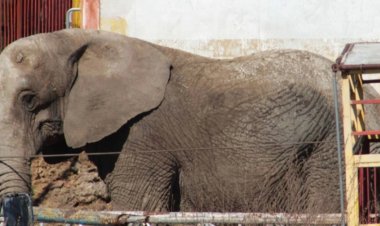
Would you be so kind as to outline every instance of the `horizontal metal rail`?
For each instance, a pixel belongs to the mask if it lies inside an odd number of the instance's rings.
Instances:
[[[106,224],[147,223],[183,224],[211,223],[260,224],[312,224],[325,225],[340,224],[342,215],[340,214],[299,214],[277,213],[230,213],[208,212],[181,212],[159,213],[152,213],[140,211],[100,211],[66,210],[34,207],[34,218],[37,222],[52,223],[79,224],[93,225]]]
[[[380,99],[368,99],[366,100],[352,100],[351,103],[352,105],[357,104],[380,104]]]
[[[353,130],[352,135],[356,136],[360,136],[373,135],[380,135],[380,130],[369,130],[367,131],[354,131]]]

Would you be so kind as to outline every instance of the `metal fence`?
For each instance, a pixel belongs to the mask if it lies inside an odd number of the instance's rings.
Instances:
[[[65,26],[65,14],[72,6],[72,0],[0,0],[0,50],[1,50],[10,43],[20,38],[34,34],[48,32],[63,29]]]

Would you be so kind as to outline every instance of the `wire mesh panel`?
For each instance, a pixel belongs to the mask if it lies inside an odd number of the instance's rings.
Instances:
[[[0,0],[0,50],[1,50],[10,43],[20,38],[34,34],[48,32],[63,29],[65,26],[65,14],[68,9],[71,8],[72,0]]]

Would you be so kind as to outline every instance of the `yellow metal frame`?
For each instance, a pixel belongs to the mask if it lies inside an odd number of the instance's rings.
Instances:
[[[362,74],[359,72],[343,72],[342,77],[342,103],[343,111],[344,145],[345,161],[346,183],[346,198],[347,204],[346,208],[347,224],[349,226],[358,226],[364,224],[360,224],[359,213],[359,188],[358,169],[364,167],[380,167],[380,155],[378,154],[354,155],[354,147],[357,142],[361,142],[353,134],[354,131],[360,132],[361,131],[365,131],[365,123],[364,119],[365,113],[363,104],[352,104],[353,101],[363,100],[363,83]],[[368,136],[368,139],[378,138],[378,136]],[[380,226],[380,224],[365,224],[368,225],[376,225]]]
[[[353,129],[357,129],[359,124],[359,128],[363,130],[364,128],[360,122],[360,118],[356,115],[358,109],[352,109],[357,107],[351,105],[352,97],[356,99],[362,97],[362,86],[358,89],[356,88],[359,83],[355,83],[355,78],[361,78],[361,74],[355,74],[351,75],[347,74],[342,74],[342,100],[343,112],[344,144],[345,161],[346,183],[346,196],[347,204],[346,208],[347,224],[349,226],[359,226],[359,203],[358,170],[355,163],[355,159],[353,153],[353,148],[356,141],[356,138],[352,135]],[[364,115],[364,111],[358,111],[361,113],[358,115]]]
[[[72,19],[72,27],[75,28],[80,28],[81,26],[81,13],[79,12],[73,12]],[[81,0],[72,0],[72,7],[75,8],[80,8],[81,6]]]

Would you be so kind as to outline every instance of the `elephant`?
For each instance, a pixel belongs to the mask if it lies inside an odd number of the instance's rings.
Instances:
[[[92,158],[108,187],[113,208],[121,210],[170,211],[260,211],[331,213],[339,211],[338,159],[336,152],[336,136],[332,89],[332,61],[304,50],[271,50],[231,59],[213,59],[158,45],[138,39],[103,31],[68,29],[19,39],[4,49],[0,56],[0,197],[9,194],[30,192],[30,157],[49,150],[55,152],[54,145],[61,145],[61,149],[68,152],[84,149],[89,153],[99,153]],[[99,155],[106,153],[119,153],[116,155]]]

